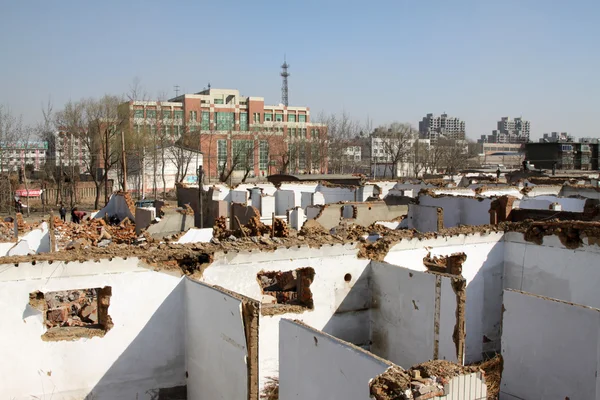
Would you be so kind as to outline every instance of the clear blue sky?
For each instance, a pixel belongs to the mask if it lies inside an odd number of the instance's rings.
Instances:
[[[521,116],[531,120],[534,138],[548,131],[567,131],[577,136],[600,136],[598,120],[600,105],[600,0],[532,0],[346,1],[134,1],[26,1],[0,0],[0,102],[33,123],[41,118],[41,104],[51,98],[56,110],[70,99],[125,93],[135,76],[153,97],[163,90],[172,95],[176,83],[187,93],[203,89],[209,81],[214,87],[239,89],[243,95],[262,96],[271,105],[281,102],[279,67],[285,53],[290,64],[290,105],[309,105],[313,111],[346,112],[363,121],[369,116],[376,125],[397,120],[415,125],[428,112],[449,114],[464,119],[471,139],[491,132],[500,116]]]

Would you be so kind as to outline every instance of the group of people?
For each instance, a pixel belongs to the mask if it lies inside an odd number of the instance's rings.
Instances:
[[[85,216],[87,213],[83,211],[78,211],[77,207],[73,207],[71,211],[71,222],[79,224]],[[61,220],[66,222],[66,218],[67,210],[62,202],[60,205],[59,212],[61,219]]]

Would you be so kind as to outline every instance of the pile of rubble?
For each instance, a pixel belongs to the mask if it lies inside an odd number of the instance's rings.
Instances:
[[[16,218],[8,217],[4,220],[0,222],[0,242],[10,242],[15,240],[14,222],[15,220],[17,225],[19,236],[26,232],[33,230],[33,226],[24,221],[23,217],[21,213],[17,213]]]
[[[268,226],[261,222],[260,217],[256,216],[249,220],[247,224],[244,225],[236,224],[240,228],[231,230],[227,228],[227,222],[225,217],[219,217],[217,218],[213,227],[213,238],[218,240],[243,238],[252,237],[263,237],[270,236],[274,238],[284,238],[290,236],[290,230],[285,221],[275,218],[273,227]]]
[[[448,395],[445,392],[444,387],[453,377],[481,371],[477,366],[467,367],[444,360],[434,360],[414,366],[409,370],[405,370],[397,366],[393,366],[389,368],[382,374],[373,379],[370,383],[370,393],[372,397],[378,400],[406,400],[410,399],[419,400],[430,399],[435,397]]]
[[[105,246],[111,243],[122,244],[133,244],[137,238],[135,230],[135,226],[127,217],[116,225],[111,225],[102,219],[87,219],[78,224],[62,221],[58,217],[54,217],[54,228],[57,244],[59,248],[67,250],[90,245],[95,246]]]

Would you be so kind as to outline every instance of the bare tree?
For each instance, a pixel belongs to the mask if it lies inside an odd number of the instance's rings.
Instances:
[[[468,146],[466,142],[462,140],[442,139],[438,139],[436,146],[441,152],[441,159],[442,165],[447,173],[454,175],[467,166],[468,154]]]
[[[85,111],[87,100],[82,100],[77,102],[69,101],[62,110],[56,113],[54,120],[57,127],[65,133],[67,146],[62,146],[60,156],[61,165],[59,176],[59,190],[62,202],[64,189],[63,184],[66,176],[69,185],[67,186],[71,208],[76,204],[76,183],[78,176],[78,172],[76,166],[76,156],[74,152],[74,140],[78,139],[83,142],[87,131],[87,126]],[[63,168],[63,165],[66,160],[67,168]]]
[[[398,177],[399,173],[398,168],[399,163],[409,161],[409,154],[411,154],[413,144],[417,136],[416,131],[408,124],[395,122],[387,126],[383,126],[376,129],[374,136],[380,139],[386,160],[391,164],[390,168],[393,178]]]

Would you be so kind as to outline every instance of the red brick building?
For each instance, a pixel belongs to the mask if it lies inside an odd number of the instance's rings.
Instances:
[[[281,104],[274,106],[265,105],[263,97],[240,97],[239,90],[209,89],[198,93],[181,95],[166,102],[148,101],[135,101],[129,102],[131,117],[130,127],[136,132],[152,134],[159,131],[177,141],[183,135],[194,140],[186,145],[194,148],[198,147],[202,153],[205,173],[210,180],[216,180],[223,171],[233,170],[232,177],[238,179],[245,175],[248,170],[250,176],[264,176],[277,173],[327,173],[327,129],[325,125],[311,122],[310,108],[286,106]]]

